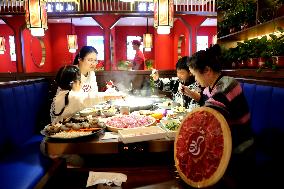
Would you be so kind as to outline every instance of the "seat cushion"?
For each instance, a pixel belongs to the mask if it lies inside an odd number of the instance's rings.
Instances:
[[[51,160],[47,157],[46,157],[41,154],[39,144],[40,146],[39,140],[38,142],[39,137],[35,137],[25,144],[20,148],[13,152],[7,155],[3,158],[1,158],[0,163],[0,184],[1,182],[0,188],[19,189],[32,189],[39,181],[43,177],[47,170],[51,165]]]

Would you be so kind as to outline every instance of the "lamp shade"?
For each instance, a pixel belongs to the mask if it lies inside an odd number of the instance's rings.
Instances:
[[[173,25],[174,7],[173,0],[154,0],[154,27],[157,28],[157,33],[160,34],[168,34],[170,33],[170,29]]]
[[[6,50],[5,45],[5,38],[2,36],[0,36],[0,54],[4,54],[5,50]]]
[[[27,27],[28,28],[31,30],[31,34],[34,36],[44,36],[44,29],[45,31],[48,27],[47,26],[47,17],[46,4],[46,0],[26,0],[25,3],[25,12],[26,10],[25,16]]]
[[[152,46],[153,48],[152,38],[152,34],[148,33],[144,34],[143,35],[143,45],[145,49],[145,51],[151,51]]]
[[[70,53],[75,53],[78,48],[77,39],[77,35],[67,35],[68,47]]]

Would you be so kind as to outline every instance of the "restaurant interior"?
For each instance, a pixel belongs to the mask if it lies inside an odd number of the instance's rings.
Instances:
[[[284,146],[283,138],[284,134],[283,120],[284,110],[284,39],[284,2],[280,0],[274,1],[266,0],[102,0],[2,0],[0,4],[0,171],[0,188],[20,189],[35,188],[49,189],[54,188],[135,188],[139,189],[196,188],[238,188],[237,184],[229,178],[222,177],[225,170],[213,181],[193,183],[184,177],[177,165],[175,154],[176,149],[175,132],[172,137],[165,134],[162,138],[135,139],[130,142],[112,135],[102,140],[110,132],[122,133],[115,129],[105,127],[97,132],[92,132],[91,136],[73,139],[53,138],[42,132],[50,123],[50,107],[52,100],[51,95],[57,87],[54,81],[56,74],[61,67],[71,64],[84,45],[94,46],[98,52],[95,73],[99,92],[105,91],[108,82],[112,81],[122,91],[137,98],[130,102],[128,107],[138,108],[138,112],[145,109],[153,113],[153,108],[159,105],[166,106],[160,118],[155,117],[155,125],[161,125],[166,111],[171,111],[172,105],[166,104],[171,97],[170,93],[154,89],[151,77],[153,70],[157,70],[161,78],[177,77],[176,64],[181,57],[190,56],[215,44],[220,44],[222,51],[221,59],[222,65],[222,73],[235,78],[239,81],[249,106],[251,118],[251,124],[256,144],[255,169],[246,188],[281,188],[281,173],[284,167],[281,150]],[[131,66],[135,55],[132,45],[133,40],[141,41],[141,49],[145,58],[144,70],[133,70]],[[183,111],[179,125],[189,112]],[[148,33],[151,41],[146,41]],[[130,108],[129,112],[136,112]],[[120,178],[126,176],[127,180]],[[109,116],[102,114],[104,118]]]

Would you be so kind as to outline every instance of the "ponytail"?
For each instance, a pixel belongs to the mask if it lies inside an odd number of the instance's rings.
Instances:
[[[197,70],[201,73],[203,73],[204,72],[206,67],[208,67],[212,69],[212,70],[216,72],[220,72],[221,70],[221,64],[219,60],[219,58],[221,54],[221,49],[219,45],[217,44],[209,48],[205,51],[206,50],[201,50],[192,55],[189,60],[188,65],[191,68],[195,70]]]
[[[73,65],[78,65],[79,63],[80,53],[78,53],[75,57],[74,62],[73,60]]]

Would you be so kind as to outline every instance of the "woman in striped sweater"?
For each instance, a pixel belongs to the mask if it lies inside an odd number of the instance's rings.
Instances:
[[[223,75],[221,71],[221,65],[218,57],[220,56],[221,52],[219,45],[215,45],[204,51],[200,51],[194,54],[189,60],[188,64],[190,72],[194,75],[195,79],[201,86],[205,88],[199,97],[199,103],[203,106],[211,107],[224,115],[230,127],[232,136],[232,154],[229,166],[227,170],[227,173],[237,180],[237,183],[242,183],[245,179],[252,178],[250,174],[253,169],[254,159],[254,141],[252,131],[250,124],[250,115],[249,108],[241,87],[237,80],[231,77]],[[191,96],[192,94],[191,90],[187,87],[183,87],[182,91],[183,91],[185,95]]]

